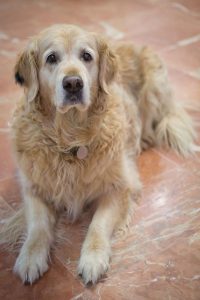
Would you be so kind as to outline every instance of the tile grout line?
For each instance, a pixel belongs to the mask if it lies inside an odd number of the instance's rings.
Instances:
[[[81,292],[81,293],[77,295],[72,297],[72,298],[69,299],[71,300],[78,300],[82,295],[83,297],[84,292]]]
[[[2,201],[6,206],[7,204],[7,208],[8,206],[13,212],[17,212],[16,211],[4,198],[0,195],[0,201]]]
[[[154,152],[164,159],[171,163],[176,167],[179,167],[179,165],[174,161],[169,158],[160,152],[155,148],[152,149],[153,151]]]
[[[185,167],[187,163],[186,164],[186,160],[185,159],[182,163],[181,161],[181,164],[177,163],[173,160],[169,158],[163,154],[161,153],[156,149],[151,149],[161,157],[165,159],[171,163],[173,163],[176,168],[180,170]],[[194,174],[194,171],[190,170],[187,171],[191,174]],[[170,171],[165,172],[165,174],[166,174],[172,170],[168,170]],[[183,158],[185,157],[179,156],[177,157]]]
[[[77,279],[74,275],[72,271],[66,266],[58,256],[54,253],[54,254],[56,258],[61,264],[72,276],[76,281]],[[80,281],[78,280],[82,287],[84,287],[84,284]]]
[[[192,11],[184,5],[178,2],[172,2],[171,5],[172,8],[178,9],[178,10],[183,12],[184,13],[191,15],[193,17],[199,17],[200,15],[199,13],[196,13]]]
[[[161,53],[162,51],[166,52],[164,51],[169,51],[177,49],[183,47],[191,45],[200,41],[200,34],[196,35],[195,35],[182,40],[180,40],[162,49],[161,48]]]

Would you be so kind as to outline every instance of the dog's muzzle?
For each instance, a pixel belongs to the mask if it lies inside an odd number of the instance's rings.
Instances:
[[[72,105],[80,103],[82,103],[82,99],[83,89],[84,86],[83,81],[80,76],[65,76],[63,79],[62,83],[63,89],[64,89],[66,93],[63,104],[68,104],[68,105],[72,104]]]

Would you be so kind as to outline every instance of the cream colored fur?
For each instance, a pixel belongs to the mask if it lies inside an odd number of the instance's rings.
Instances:
[[[47,271],[49,254],[53,241],[57,217],[63,209],[67,210],[69,218],[76,220],[80,215],[85,205],[95,200],[98,204],[82,247],[78,270],[85,283],[91,282],[95,283],[108,269],[111,252],[110,238],[114,230],[126,224],[130,217],[133,197],[140,192],[141,186],[135,161],[142,148],[156,145],[167,146],[184,155],[193,151],[195,133],[191,119],[185,110],[172,99],[165,68],[157,56],[147,48],[138,49],[126,43],[111,45],[103,38],[93,33],[89,33],[75,26],[67,25],[57,25],[47,29],[31,40],[24,52],[19,57],[15,69],[17,81],[22,84],[25,90],[25,95],[20,101],[13,117],[12,134],[14,149],[21,174],[24,204],[19,218],[15,216],[2,230],[0,236],[2,242],[10,240],[16,241],[20,234],[15,228],[23,222],[26,238],[14,267],[14,271],[21,277],[22,281],[32,283]],[[64,92],[61,87],[64,75],[80,75],[84,83],[82,104],[64,104]],[[73,147],[87,147],[89,153],[85,159],[80,159],[70,152]],[[46,58],[53,50],[59,57],[59,62],[53,65],[47,63]],[[87,49],[93,57],[92,62],[86,62],[81,59],[82,49]]]

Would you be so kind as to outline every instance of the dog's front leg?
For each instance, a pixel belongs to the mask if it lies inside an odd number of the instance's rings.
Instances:
[[[126,217],[128,208],[129,199],[122,199],[128,204],[123,207],[121,197],[123,197],[121,193],[117,193],[115,192],[108,195],[104,195],[99,201],[98,207],[94,215],[84,242],[82,247],[80,259],[78,269],[78,274],[82,276],[84,283],[86,284],[90,282],[95,283],[107,270],[109,266],[109,261],[111,253],[111,236],[116,226]]]
[[[49,207],[38,197],[32,195],[31,192],[26,192],[24,196],[25,198],[25,214],[27,225],[27,234],[26,239],[22,247],[19,255],[17,259],[14,267],[14,271],[19,275],[24,283],[29,283],[31,284],[43,274],[48,268],[48,262],[50,246],[52,242],[53,238],[53,229],[55,222],[55,217],[53,213]]]

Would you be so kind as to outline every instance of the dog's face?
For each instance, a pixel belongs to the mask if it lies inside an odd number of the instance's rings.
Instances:
[[[44,31],[37,37],[31,41],[26,49],[19,58],[15,68],[15,75],[17,82],[24,86],[28,101],[33,101],[38,94],[44,99],[54,105],[59,112],[63,113],[67,112],[70,108],[75,107],[79,110],[86,111],[96,97],[99,90],[100,89],[106,93],[108,84],[112,81],[116,72],[116,58],[107,44],[104,39],[94,34],[85,31],[75,26],[67,25],[56,25]]]

